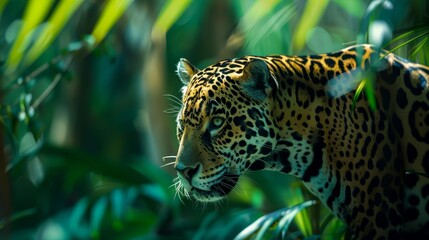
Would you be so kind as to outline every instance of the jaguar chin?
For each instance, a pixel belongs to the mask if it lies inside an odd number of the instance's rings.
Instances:
[[[194,187],[190,187],[190,189],[189,190],[185,188],[185,191],[187,191],[189,195],[195,199],[196,200],[203,202],[215,202],[225,198],[233,189],[237,183],[238,181],[239,176],[237,175],[224,175],[220,178],[222,178],[219,183],[213,185],[208,189],[210,190],[205,190]]]

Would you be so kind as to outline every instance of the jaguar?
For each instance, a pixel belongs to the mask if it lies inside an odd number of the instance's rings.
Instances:
[[[348,47],[333,53],[303,56],[274,55],[270,56],[252,56],[223,60],[200,70],[185,59],[180,59],[176,70],[184,86],[182,90],[182,106],[177,117],[177,136],[180,143],[174,164],[178,174],[178,189],[182,194],[202,202],[211,202],[221,200],[234,188],[242,174],[247,170],[270,170],[290,174],[298,178],[335,215],[347,224],[353,239],[396,239],[404,237],[406,233],[429,234],[429,67],[409,61],[393,54],[365,44]],[[364,86],[374,90],[371,95],[366,91],[356,94]],[[371,99],[375,99],[375,109],[370,106]]]

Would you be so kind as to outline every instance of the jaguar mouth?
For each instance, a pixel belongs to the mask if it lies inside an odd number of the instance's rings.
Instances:
[[[192,187],[191,192],[197,200],[205,202],[208,202],[217,201],[223,198],[229,193],[230,193],[237,183],[240,175],[226,174],[221,177],[222,179],[217,183],[210,187],[210,190],[203,190],[198,188]]]

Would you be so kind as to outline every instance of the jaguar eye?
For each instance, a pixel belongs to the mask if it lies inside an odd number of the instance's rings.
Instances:
[[[220,117],[216,117],[212,118],[210,124],[212,129],[213,128],[218,128],[222,126],[224,122],[224,118]]]

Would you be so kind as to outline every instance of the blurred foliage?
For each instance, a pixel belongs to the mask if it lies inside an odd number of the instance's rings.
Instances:
[[[171,162],[175,158],[161,158],[176,154],[178,144],[175,138],[175,111],[178,105],[173,96],[180,97],[181,83],[175,75],[175,65],[180,57],[185,57],[201,68],[220,59],[244,55],[293,54],[309,54],[333,51],[358,42],[370,42],[416,61],[427,64],[429,57],[428,36],[429,8],[426,1],[404,1],[358,0],[354,1],[210,0],[195,1],[183,0],[104,0],[79,1],[61,0],[0,1],[0,108],[1,141],[0,168],[0,238],[19,239],[231,239],[261,216],[277,210],[277,217],[302,203],[315,198],[305,190],[297,180],[289,176],[271,172],[250,172],[242,177],[236,190],[223,203],[203,205],[185,200],[183,204],[175,194],[172,181],[175,176]],[[344,237],[345,226],[320,204],[316,204],[270,226],[276,231],[286,231],[286,239],[318,238],[333,239]]]

